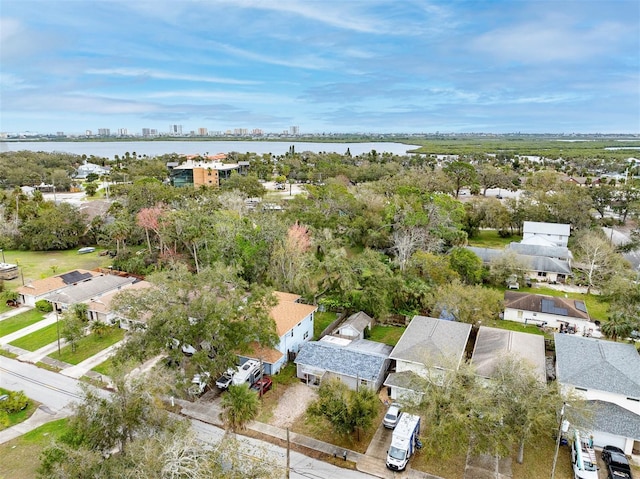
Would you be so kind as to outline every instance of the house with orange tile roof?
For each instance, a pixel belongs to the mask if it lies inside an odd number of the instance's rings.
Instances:
[[[28,306],[35,307],[35,303],[40,300],[51,294],[62,290],[70,285],[79,284],[101,275],[99,272],[79,269],[42,279],[30,282],[25,285],[20,287],[16,290],[19,296],[18,299],[20,303]]]
[[[270,310],[270,316],[274,320],[279,338],[278,345],[274,348],[265,348],[255,344],[250,352],[239,355],[241,364],[250,358],[262,361],[265,374],[276,374],[289,361],[290,357],[298,353],[301,345],[313,339],[314,329],[314,314],[318,307],[299,302],[300,296],[295,294],[280,292],[273,292],[279,302]]]

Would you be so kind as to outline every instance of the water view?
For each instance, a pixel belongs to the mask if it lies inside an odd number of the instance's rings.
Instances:
[[[113,159],[115,155],[122,156],[127,152],[150,157],[173,153],[186,154],[205,154],[228,153],[233,151],[241,153],[252,152],[259,154],[271,153],[275,155],[281,155],[286,153],[293,144],[297,152],[309,151],[314,152],[334,152],[343,154],[349,149],[350,153],[355,156],[375,150],[380,153],[385,152],[401,155],[420,146],[389,142],[343,143],[285,142],[250,141],[144,141],[102,142],[21,142],[0,142],[0,152],[25,150],[49,152],[63,152],[89,156],[91,155]]]

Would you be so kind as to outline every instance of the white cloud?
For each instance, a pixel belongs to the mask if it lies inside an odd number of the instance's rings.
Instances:
[[[84,72],[91,75],[119,76],[132,77],[138,77],[151,78],[163,80],[177,80],[195,82],[200,82],[224,84],[237,85],[256,85],[262,82],[250,80],[241,80],[229,78],[216,77],[207,75],[193,75],[178,73],[166,72],[141,68],[104,68],[102,69],[89,69]]]

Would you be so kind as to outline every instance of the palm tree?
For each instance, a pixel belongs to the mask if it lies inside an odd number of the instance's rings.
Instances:
[[[222,402],[222,406],[224,417],[224,421],[228,427],[233,432],[244,429],[246,424],[257,416],[260,406],[259,396],[254,391],[250,390],[247,384],[233,385],[229,387],[227,393],[223,395]]]
[[[610,315],[607,321],[602,323],[601,328],[601,332],[607,337],[615,341],[620,337],[624,338],[630,335],[633,329],[633,322],[625,315],[621,312],[617,311]]]

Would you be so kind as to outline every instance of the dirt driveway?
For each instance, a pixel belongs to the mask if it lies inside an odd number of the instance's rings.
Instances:
[[[289,387],[280,399],[269,422],[272,425],[284,428],[291,427],[297,418],[304,414],[309,404],[318,397],[316,389],[312,388],[301,383],[297,383]]]

